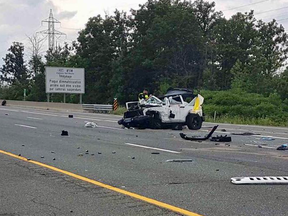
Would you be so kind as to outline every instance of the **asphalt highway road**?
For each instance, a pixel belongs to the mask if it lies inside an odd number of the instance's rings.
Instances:
[[[288,176],[288,151],[276,151],[277,146],[288,142],[287,128],[221,124],[214,135],[223,135],[233,133],[254,132],[251,136],[232,135],[232,143],[218,143],[208,141],[198,142],[187,141],[180,138],[179,131],[167,130],[149,130],[123,129],[117,123],[119,116],[75,112],[29,109],[10,107],[0,107],[0,150],[22,156],[102,183],[174,206],[195,213],[208,216],[228,215],[275,215],[279,216],[288,215],[287,207],[288,193],[288,185],[234,185],[230,183],[230,177],[253,176]],[[122,193],[118,193],[31,163],[8,156],[0,153],[0,215],[178,215],[172,210],[168,210],[148,203],[144,200],[132,198]],[[210,123],[205,123],[200,131],[182,130],[189,136],[206,134],[214,124]],[[98,124],[96,128],[84,128],[85,121],[92,121]],[[166,162],[172,159],[189,159],[193,162]],[[60,136],[62,130],[67,130],[70,136]],[[274,137],[272,141],[263,140],[262,137]],[[73,114],[75,118],[68,118],[68,114]]]

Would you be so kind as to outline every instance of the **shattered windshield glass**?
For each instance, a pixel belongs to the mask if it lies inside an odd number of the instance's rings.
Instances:
[[[154,96],[150,97],[147,101],[147,104],[162,104],[163,102],[161,100]]]

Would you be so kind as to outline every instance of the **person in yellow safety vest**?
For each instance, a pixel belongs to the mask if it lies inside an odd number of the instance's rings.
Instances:
[[[149,98],[148,94],[148,90],[146,89],[144,89],[142,93],[139,93],[138,98],[139,101],[143,99],[146,100],[150,99]]]

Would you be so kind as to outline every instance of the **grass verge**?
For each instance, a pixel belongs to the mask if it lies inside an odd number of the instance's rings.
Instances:
[[[251,125],[271,126],[281,126],[286,127],[288,126],[288,122],[276,122],[272,120],[269,118],[245,118],[237,116],[233,117],[225,116],[219,117],[218,116],[214,122],[214,119],[212,117],[206,116],[205,119],[206,122],[224,123],[236,124]]]
[[[126,107],[122,106],[119,106],[117,110],[113,111],[112,114],[117,115],[123,115],[124,113],[125,111],[126,113]]]

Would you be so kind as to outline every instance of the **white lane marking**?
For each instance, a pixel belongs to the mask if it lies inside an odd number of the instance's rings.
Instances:
[[[174,150],[169,150],[165,149],[157,148],[146,146],[135,144],[130,143],[126,143],[124,144],[129,145],[131,146],[143,148],[148,149],[156,150],[166,152],[177,154],[181,153],[182,152],[172,151]]]
[[[0,109],[10,111],[26,113],[30,114],[41,115],[47,116],[60,117],[68,117],[63,115],[61,116],[53,114],[43,113],[36,112],[24,111],[13,110],[2,108],[0,108]],[[116,123],[117,121],[108,120],[104,119],[97,119],[87,118],[77,117],[73,117],[76,119],[91,120],[98,121],[102,122],[101,121],[111,122]],[[117,130],[123,130],[125,129],[115,128],[117,127],[100,126],[99,125],[96,127],[103,128]],[[44,119],[32,117],[26,117],[32,119],[42,120]],[[16,125],[19,126],[21,125]]]
[[[259,136],[266,136],[264,135],[265,133],[270,134],[277,134],[284,135],[288,135],[288,133],[274,132],[264,131],[260,131],[252,130],[251,132],[255,133],[259,133],[258,137]],[[238,129],[240,128],[236,129],[236,128],[234,129],[227,129],[227,131],[225,132],[219,131],[221,132],[217,131],[215,132],[223,133],[237,133],[238,130],[243,131],[250,131],[246,129]],[[250,135],[245,135],[248,136],[252,136]],[[202,128],[204,128],[203,126]],[[204,131],[203,129],[202,131]],[[230,134],[232,135],[234,134]]]
[[[45,113],[41,113],[26,111],[21,111],[21,112],[30,114],[34,114],[47,116],[60,117],[57,115]]]
[[[4,108],[0,108],[0,110],[7,111],[15,112],[19,112],[19,110],[9,109]]]
[[[258,135],[253,135],[251,136],[260,137],[267,137],[277,139],[281,139],[288,140],[288,138],[286,137],[282,137],[272,136]],[[264,141],[265,141],[265,140],[264,139]]]
[[[28,117],[30,116],[26,117],[29,119],[40,120],[44,120],[42,118],[32,117]]]
[[[117,123],[117,121],[115,121],[104,119],[100,119],[90,118],[86,117],[88,118],[78,117],[73,117],[76,119],[86,120],[90,120],[91,122],[91,120],[96,121],[103,121]],[[61,117],[65,117],[67,116],[63,116]]]
[[[269,126],[252,125],[250,125],[236,124],[220,123],[214,123],[210,122],[206,122],[204,123],[209,125],[210,124],[214,125],[217,124],[220,126],[222,125],[231,126],[235,126],[248,127],[263,128],[268,129],[266,128],[275,129],[287,130],[288,129],[287,127],[283,127]]]
[[[23,127],[33,129],[38,129],[36,127],[25,125],[19,124],[15,124],[15,126]]]
[[[48,113],[39,112],[35,112],[23,110],[8,109],[4,108],[0,108],[0,110],[7,111],[15,112],[19,112],[31,114],[40,115],[48,116],[59,117],[64,117],[64,118],[68,116],[64,115],[62,114],[64,113],[59,113],[59,115],[50,113],[46,112]],[[99,118],[91,118],[88,116],[83,116],[81,117],[73,117],[76,119],[88,120],[92,121],[90,120],[99,121],[104,121],[108,122],[117,123],[118,121],[117,119],[113,120],[109,119],[111,120]],[[83,114],[78,114],[81,115]]]
[[[253,133],[259,133],[260,135],[264,133],[265,134],[266,133],[273,134],[277,134],[288,135],[288,133],[275,132],[265,131],[260,131],[252,130]],[[234,129],[236,130],[247,131],[247,129]]]
[[[264,146],[260,144],[259,145],[253,144],[244,144],[245,146],[258,147],[258,149],[260,145],[261,147],[260,148],[274,149],[276,149],[276,147]]]
[[[29,111],[21,110],[10,109],[0,108],[0,110],[7,111],[15,112],[19,112],[31,114],[40,115],[51,116],[58,117],[58,115],[56,115],[45,113],[33,112]]]
[[[117,130],[125,130],[123,129],[114,127],[102,126],[97,125],[96,128],[103,128]]]

